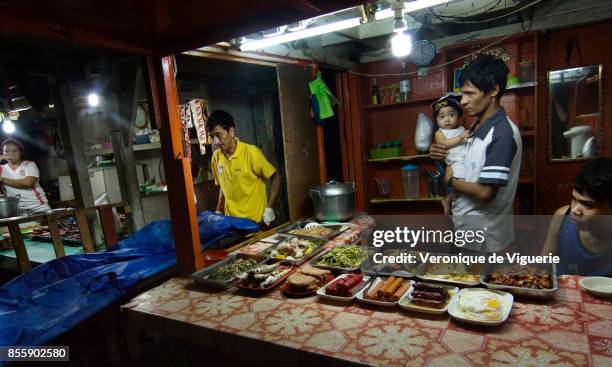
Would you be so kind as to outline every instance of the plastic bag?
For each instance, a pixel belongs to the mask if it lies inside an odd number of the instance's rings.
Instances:
[[[417,151],[422,152],[428,152],[431,144],[434,127],[433,123],[429,117],[425,114],[423,112],[419,112],[417,120],[415,135],[415,146]]]

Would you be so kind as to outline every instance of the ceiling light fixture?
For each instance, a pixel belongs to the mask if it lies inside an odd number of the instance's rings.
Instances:
[[[310,28],[307,28],[303,30],[289,33],[286,33],[276,37],[272,37],[259,40],[251,40],[246,42],[240,46],[240,51],[251,51],[275,45],[297,40],[346,29],[361,25],[361,18],[352,18],[344,20]]]
[[[394,33],[391,39],[391,49],[394,56],[399,57],[404,57],[409,55],[411,51],[412,47],[412,40],[410,35],[405,33],[403,30],[399,32],[394,32]]]
[[[16,128],[14,124],[11,120],[5,118],[3,121],[2,126],[3,131],[7,134],[11,134],[15,132]]]
[[[90,93],[87,98],[87,99],[89,106],[93,107],[97,107],[99,105],[100,101],[98,94],[94,93]]]
[[[403,10],[405,6],[404,0],[393,0],[390,5],[394,12],[393,34],[391,38],[391,49],[393,54],[397,57],[404,57],[410,54],[412,46],[412,40],[410,35],[405,33],[407,26],[404,16]]]

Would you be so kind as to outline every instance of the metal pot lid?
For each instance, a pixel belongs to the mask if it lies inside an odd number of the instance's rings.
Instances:
[[[333,181],[326,184],[316,186],[310,190],[318,192],[321,196],[336,196],[350,194],[355,193],[354,182],[346,182],[348,183],[341,182],[335,182]]]

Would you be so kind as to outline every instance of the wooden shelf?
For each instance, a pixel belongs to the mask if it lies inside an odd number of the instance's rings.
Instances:
[[[441,96],[437,96],[433,97],[427,97],[423,98],[411,99],[407,101],[396,103],[369,105],[363,106],[362,109],[367,110],[385,109],[390,108],[394,108],[402,107],[425,102],[429,102],[437,100]]]
[[[141,151],[150,150],[161,149],[161,142],[154,142],[156,143],[138,144],[133,144],[133,151]],[[85,154],[90,156],[93,155],[104,155],[113,154],[113,148],[103,148],[105,149],[85,150]],[[198,138],[190,139],[190,144],[199,144]]]
[[[370,203],[375,204],[391,203],[400,202],[427,202],[440,201],[443,197],[419,197],[415,198],[397,197],[396,198],[390,197],[375,197],[370,200]]]
[[[425,154],[423,155],[402,156],[397,157],[387,158],[374,159],[370,159],[367,161],[373,163],[380,162],[385,163],[391,161],[408,161],[420,159],[429,158],[429,155]]]

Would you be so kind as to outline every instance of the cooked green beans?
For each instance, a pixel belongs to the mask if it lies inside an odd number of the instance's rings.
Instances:
[[[338,246],[333,248],[319,260],[318,264],[323,265],[341,268],[353,268],[359,266],[367,256],[368,252],[365,248],[358,246],[351,245],[349,246]]]

